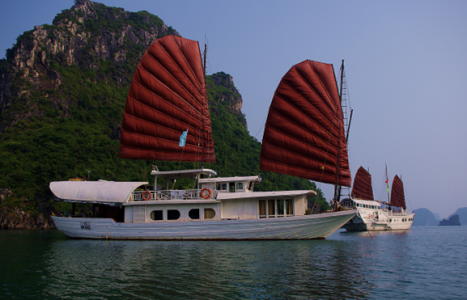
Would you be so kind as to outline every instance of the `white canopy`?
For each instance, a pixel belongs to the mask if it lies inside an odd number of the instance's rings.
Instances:
[[[314,197],[317,195],[315,191],[309,190],[296,190],[294,191],[275,191],[253,192],[248,192],[238,193],[240,192],[232,193],[218,193],[217,200],[245,199],[248,198],[264,198],[289,197],[305,195],[308,197]]]
[[[198,176],[200,174],[207,176],[217,176],[216,172],[210,169],[195,169],[191,170],[183,170],[163,171],[152,170],[150,175],[154,175],[158,177],[162,177],[166,178],[173,179],[192,177]]]
[[[90,203],[111,204],[115,204],[128,202],[133,191],[140,186],[148,184],[148,182],[119,182],[99,180],[100,181],[67,181],[51,182],[49,186],[55,197],[61,200],[69,202],[81,202]]]
[[[238,176],[232,177],[227,177],[207,178],[202,178],[198,181],[201,183],[209,183],[213,182],[216,183],[235,182],[242,182],[249,181],[260,182],[261,178],[257,175],[253,176],[249,176],[237,177]]]
[[[366,205],[375,206],[381,207],[381,204],[379,202],[371,200],[363,200],[357,199],[353,199],[351,200],[358,204]]]

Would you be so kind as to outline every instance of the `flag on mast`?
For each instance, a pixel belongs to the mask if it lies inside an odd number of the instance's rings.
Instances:
[[[180,147],[184,147],[185,145],[188,132],[188,128],[185,132],[184,130],[182,134],[180,137],[179,145]]]

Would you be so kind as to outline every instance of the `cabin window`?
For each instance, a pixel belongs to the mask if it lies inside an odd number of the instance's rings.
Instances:
[[[156,221],[164,220],[163,219],[163,211],[161,210],[155,210],[151,212],[150,216],[151,220]]]
[[[271,218],[289,216],[293,216],[294,214],[293,203],[292,199],[280,199],[276,200],[259,200],[259,217],[262,218],[267,218],[265,217]]]
[[[280,199],[282,200],[277,200],[277,211],[278,217],[283,217],[284,213],[284,200]]]
[[[259,200],[259,217],[261,218],[265,218],[267,217],[266,210],[266,200]]]
[[[268,200],[268,216],[271,217],[275,217],[275,200]]]
[[[180,217],[180,212],[177,210],[167,210],[167,220],[178,220]]]
[[[229,191],[231,192],[235,192],[235,184],[236,183],[232,182],[230,183],[229,184]]]
[[[215,216],[215,211],[213,209],[209,208],[205,208],[204,211],[204,219],[213,219]]]
[[[199,209],[191,209],[188,214],[190,218],[190,219],[195,220],[200,219],[200,216]]]
[[[227,191],[227,183],[220,183],[219,185],[218,183],[217,189],[223,191]]]
[[[239,191],[243,191],[243,182],[240,182],[236,184],[236,190]]]
[[[291,199],[286,199],[288,200],[285,200],[286,215],[293,215],[293,204]]]

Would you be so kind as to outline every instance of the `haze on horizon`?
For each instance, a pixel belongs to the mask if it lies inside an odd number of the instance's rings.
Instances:
[[[208,73],[224,72],[230,74],[244,101],[242,110],[247,117],[249,133],[261,141],[263,127],[272,97],[281,78],[292,66],[306,59],[310,59],[334,64],[336,75],[344,58],[351,106],[355,110],[350,131],[349,150],[352,177],[360,166],[371,170],[375,199],[385,199],[384,170],[387,163],[390,183],[395,174],[402,175],[408,209],[427,208],[445,218],[467,204],[464,188],[463,175],[467,167],[467,160],[464,156],[467,151],[467,104],[464,86],[467,81],[467,58],[466,54],[467,1],[310,1],[302,0],[280,1],[276,0],[238,1],[193,1],[103,0],[97,2],[131,11],[145,10],[156,15],[186,38],[208,43]],[[0,45],[0,57],[4,59],[6,50],[16,43],[16,38],[25,31],[33,29],[35,25],[51,24],[56,14],[73,6],[74,0],[27,1],[16,0],[1,2],[0,19],[1,38]],[[318,183],[328,200],[332,198],[333,186]]]

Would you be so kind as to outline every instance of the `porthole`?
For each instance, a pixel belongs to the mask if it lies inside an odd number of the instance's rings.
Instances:
[[[163,211],[161,210],[155,210],[151,212],[150,216],[151,220],[156,221],[164,220],[163,219]]]
[[[191,209],[188,214],[190,219],[195,220],[200,219],[200,216],[199,209]]]
[[[204,219],[213,219],[215,216],[215,212],[214,210],[210,208],[206,208],[205,210],[204,208]]]
[[[167,220],[178,220],[180,217],[180,212],[177,210],[167,210]]]

